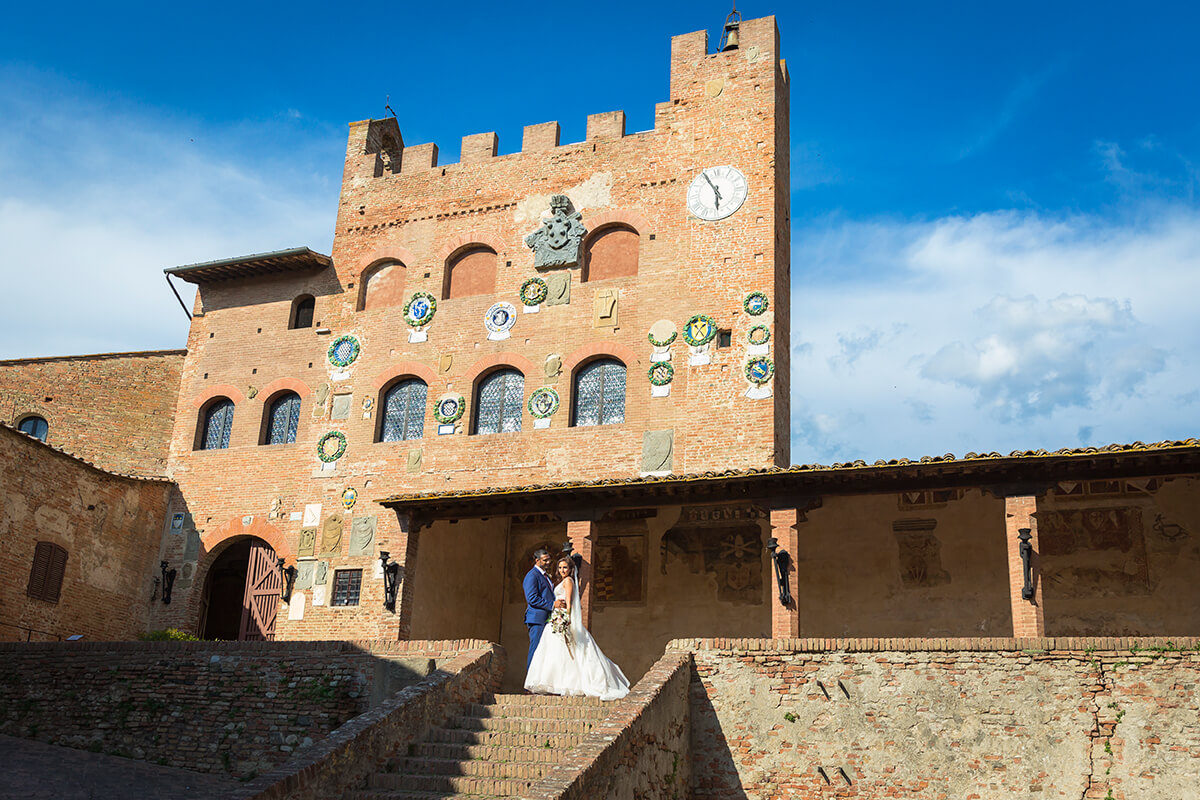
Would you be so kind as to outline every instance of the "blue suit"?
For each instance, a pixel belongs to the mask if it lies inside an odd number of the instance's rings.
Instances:
[[[523,587],[527,603],[525,622],[529,631],[529,647],[527,659],[527,671],[554,606],[555,600],[553,587],[548,577],[535,566],[529,570],[523,581]]]

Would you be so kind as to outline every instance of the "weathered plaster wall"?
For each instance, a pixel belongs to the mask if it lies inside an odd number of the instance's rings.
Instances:
[[[462,520],[455,523],[441,522],[421,531],[421,543],[413,580],[415,594],[412,628],[414,639],[479,639],[487,641],[500,641],[502,573],[508,524],[506,519]]]
[[[1194,689],[1200,679],[1200,640],[1059,639],[1029,640],[932,639],[933,640],[733,640],[673,642],[672,647],[692,651],[696,669],[692,684],[692,797],[697,798],[763,798],[796,797],[912,798],[959,797],[1181,798],[1192,796],[1200,780],[1200,704]]]
[[[940,498],[929,493],[825,496],[820,507],[806,512],[807,521],[796,524],[800,543],[792,592],[798,601],[801,635],[814,637],[929,636],[1007,636],[1012,634],[1007,568],[1003,502],[977,489],[949,490]]]
[[[7,427],[0,427],[0,442],[5,452],[0,461],[0,616],[0,640],[43,640],[80,634],[91,640],[127,640],[146,630],[170,483],[162,479],[142,480],[109,474]],[[68,551],[58,603],[28,597],[27,590],[37,542],[49,541]]]
[[[48,423],[48,443],[119,474],[166,475],[166,463],[185,350],[126,353],[0,361],[0,422],[15,426],[28,415],[42,416]]]
[[[1193,476],[1166,479],[1154,478],[1061,484],[1038,503],[1038,525],[1046,631],[1051,636],[1200,635],[1200,493],[1200,482]]]
[[[456,657],[458,642],[219,643],[144,642],[94,643],[0,644],[0,733],[184,768],[245,778],[282,764],[293,752],[309,747],[352,718],[429,674],[433,664]]]

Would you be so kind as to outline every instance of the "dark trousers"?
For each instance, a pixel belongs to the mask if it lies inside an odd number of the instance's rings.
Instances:
[[[529,631],[529,646],[527,660],[527,672],[545,627],[545,623],[536,624],[526,623]]]

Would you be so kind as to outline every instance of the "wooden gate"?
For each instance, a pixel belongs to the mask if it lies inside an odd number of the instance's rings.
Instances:
[[[242,641],[252,641],[273,640],[277,613],[280,599],[281,579],[275,551],[263,541],[254,541],[251,546],[248,563],[242,617],[238,638]]]

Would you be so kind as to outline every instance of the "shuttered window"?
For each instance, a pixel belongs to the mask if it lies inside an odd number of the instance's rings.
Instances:
[[[59,600],[68,552],[65,549],[51,542],[37,542],[27,590],[28,596],[56,604]]]

